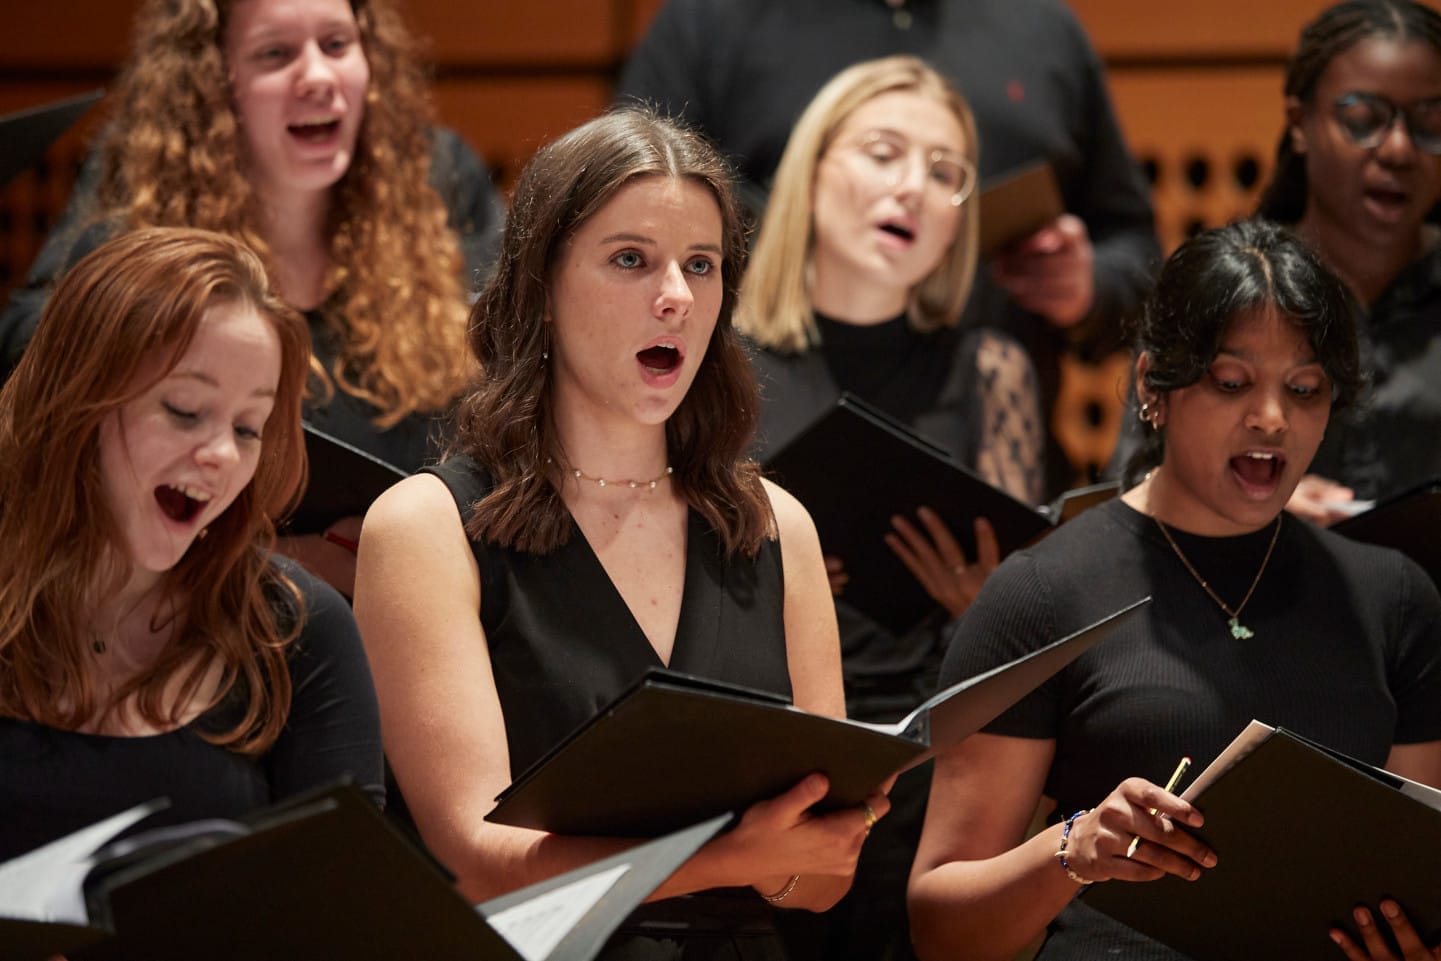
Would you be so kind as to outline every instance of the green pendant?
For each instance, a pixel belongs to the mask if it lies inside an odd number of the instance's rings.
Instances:
[[[1245,626],[1239,623],[1238,618],[1233,616],[1228,623],[1230,631],[1234,639],[1243,640],[1248,640],[1254,637],[1254,632]]]

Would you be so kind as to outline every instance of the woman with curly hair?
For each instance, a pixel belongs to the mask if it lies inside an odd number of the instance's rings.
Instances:
[[[285,302],[308,315],[314,356],[305,416],[318,428],[410,472],[432,457],[436,414],[446,409],[472,369],[465,345],[466,300],[458,235],[474,235],[498,219],[485,171],[453,135],[431,132],[425,82],[410,40],[389,0],[149,0],[138,14],[134,54],[114,93],[114,116],[97,145],[98,183],[89,216],[77,217],[81,225],[99,223],[79,239],[83,251],[100,236],[147,225],[185,225],[219,231],[242,239],[262,255]],[[354,564],[344,548],[358,537],[358,518],[346,518],[320,536],[292,539],[285,547],[348,593]],[[12,354],[30,330],[22,318],[4,325]]]
[[[497,271],[474,308],[471,343],[484,377],[460,405],[455,456],[382,494],[367,514],[355,605],[381,698],[387,755],[422,837],[474,901],[522,886],[635,843],[621,839],[554,835],[485,822],[497,792],[647,670],[659,666],[777,693],[812,713],[844,713],[835,619],[814,527],[801,504],[763,479],[745,453],[756,417],[755,383],[730,319],[744,258],[744,239],[726,164],[702,139],[648,113],[625,109],[589,122],[539,151],[519,179]],[[864,834],[889,805],[879,792],[863,806],[816,815],[807,810],[826,794],[826,778],[818,773],[743,812],[736,827],[695,854],[626,925],[605,958],[783,958],[771,926],[771,908],[825,910],[847,890]]]
[[[0,863],[131,805],[167,795],[172,805],[149,824],[232,816],[347,776],[381,798],[381,756],[376,701],[353,619],[339,594],[288,561],[271,560],[275,519],[296,499],[305,474],[299,409],[309,360],[303,321],[274,295],[258,257],[232,237],[185,228],[148,228],[126,233],[83,258],[60,282],[33,342],[0,396],[0,642]]]

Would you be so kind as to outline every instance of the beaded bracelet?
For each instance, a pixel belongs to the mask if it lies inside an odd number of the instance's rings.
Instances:
[[[792,893],[799,881],[800,875],[796,874],[791,876],[787,883],[778,893],[771,895],[761,894],[762,898],[769,903],[778,903],[784,900],[788,895]]]
[[[1054,854],[1069,879],[1083,886],[1093,884],[1092,880],[1084,878],[1075,872],[1071,867],[1066,856],[1068,839],[1074,822],[1081,816],[1090,813],[1090,809],[1084,809],[1074,813],[1065,821],[1058,850]]]

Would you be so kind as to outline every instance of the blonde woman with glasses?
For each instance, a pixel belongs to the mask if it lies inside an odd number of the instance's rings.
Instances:
[[[975,274],[978,220],[975,197],[979,146],[971,110],[961,96],[926,63],[914,57],[898,56],[858,64],[838,74],[820,90],[798,121],[783,155],[742,291],[737,327],[750,338],[763,397],[757,453],[762,461],[789,441],[846,391],[905,422],[996,486],[1034,504],[1042,496],[1042,433],[1036,378],[1026,351],[1004,333],[957,326]],[[895,551],[936,603],[933,617],[898,639],[843,602],[846,557],[826,557],[838,605],[851,714],[889,720],[919,700],[933,685],[943,624],[964,611],[998,558],[993,534],[983,522],[976,531],[978,556],[969,558],[935,515],[927,511],[895,521],[894,531],[873,549]],[[859,892],[849,900],[881,915],[855,919],[854,930],[844,934],[844,910],[832,922],[836,948],[857,938],[884,938],[907,955],[903,887],[919,812],[888,819],[892,842],[873,836],[855,884],[866,885],[866,856],[878,858],[877,891]],[[892,794],[893,803],[907,794],[904,780]],[[925,786],[919,782],[911,796],[921,805]]]

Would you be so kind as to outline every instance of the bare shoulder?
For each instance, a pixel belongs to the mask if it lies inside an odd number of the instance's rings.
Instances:
[[[778,535],[783,546],[789,543],[798,544],[816,540],[817,536],[814,522],[806,509],[799,500],[783,488],[767,479],[762,479],[763,484],[769,499]]]
[[[454,499],[444,482],[436,475],[423,473],[407,477],[386,490],[372,504],[365,517],[365,531],[386,534],[418,529],[452,521],[460,525],[460,514]]]
[[[367,511],[361,533],[356,592],[357,610],[371,607],[369,592],[383,590],[392,595],[397,587],[431,596],[442,586],[447,590],[462,590],[467,597],[478,589],[477,567],[457,504],[443,480],[431,474],[418,474],[404,479],[384,492]]]

